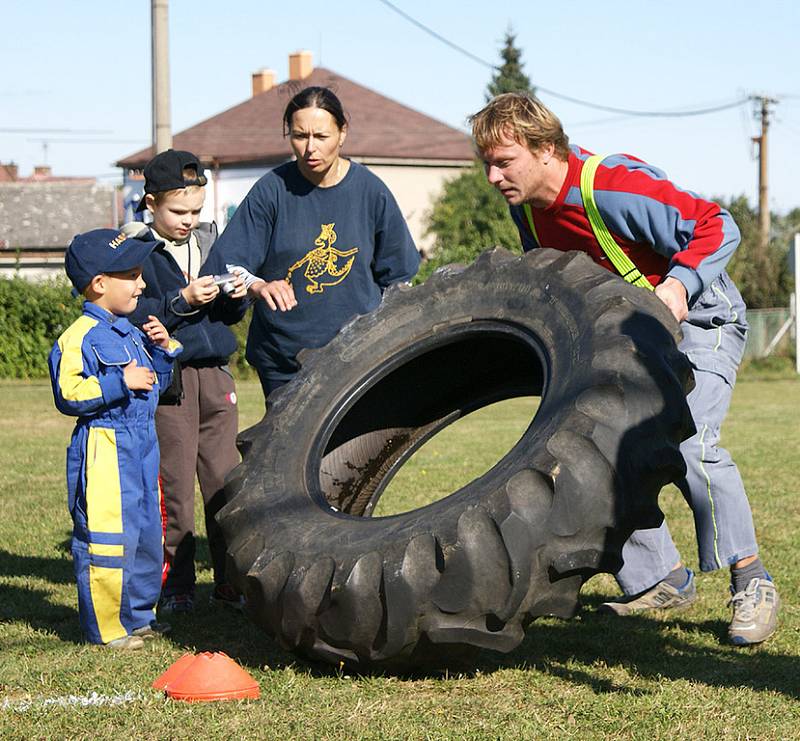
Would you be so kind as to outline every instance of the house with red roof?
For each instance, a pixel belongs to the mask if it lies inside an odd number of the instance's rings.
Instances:
[[[325,68],[314,68],[311,52],[298,52],[289,56],[289,80],[276,84],[273,70],[262,70],[252,75],[252,95],[248,100],[174,135],[172,148],[191,151],[201,159],[209,181],[202,220],[215,220],[222,229],[238,205],[259,177],[292,157],[289,143],[283,135],[282,116],[288,101],[303,88],[314,85],[330,87],[341,100],[349,119],[348,135],[342,151],[343,155],[368,167],[385,182],[395,196],[419,248],[424,252],[433,240],[424,236],[424,218],[445,182],[473,163],[474,155],[470,139],[465,133],[410,108]],[[142,168],[155,153],[151,147],[125,157],[116,164],[124,170],[123,191],[127,216],[131,216],[142,193],[143,183]]]

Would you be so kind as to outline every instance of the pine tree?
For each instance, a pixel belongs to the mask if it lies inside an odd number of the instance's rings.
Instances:
[[[521,250],[517,229],[509,215],[507,203],[494,187],[488,184],[482,163],[476,162],[474,166],[465,170],[456,178],[446,183],[440,196],[427,216],[427,233],[435,237],[431,258],[422,267],[416,280],[425,280],[437,267],[450,263],[469,264],[483,251],[499,245],[518,252]],[[513,30],[509,28],[505,36],[504,46],[500,51],[502,63],[496,70],[487,88],[487,100],[503,92],[526,92],[534,94],[535,89],[523,71],[521,60],[522,52],[515,45]]]
[[[505,34],[504,45],[500,51],[500,55],[503,62],[495,71],[491,80],[487,87],[486,101],[490,100],[497,95],[510,92],[525,92],[535,95],[535,88],[523,70],[522,58],[522,51],[515,46],[516,36],[513,32],[513,28],[509,26]]]
[[[500,246],[517,252],[521,251],[518,232],[509,214],[506,202],[497,190],[488,183],[482,163],[478,162],[454,179],[445,183],[442,193],[428,214],[427,234],[435,236],[431,258],[424,263],[417,277],[417,282],[423,281],[438,267],[451,263],[469,264],[482,252]]]

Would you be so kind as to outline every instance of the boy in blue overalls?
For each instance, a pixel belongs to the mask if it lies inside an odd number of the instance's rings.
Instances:
[[[155,431],[154,416],[160,390],[169,387],[173,362],[181,347],[154,316],[139,331],[126,318],[136,307],[144,286],[140,267],[157,242],[142,242],[111,229],[99,229],[75,236],[65,255],[65,268],[76,292],[84,294],[83,314],[58,338],[50,354],[49,368],[56,407],[65,414],[79,417],[67,453],[68,503],[74,525],[71,546],[78,589],[79,620],[87,641],[117,649],[141,649],[144,640],[168,632],[169,626],[155,622],[155,607],[159,598],[162,563],[162,527],[158,485],[159,451]]]

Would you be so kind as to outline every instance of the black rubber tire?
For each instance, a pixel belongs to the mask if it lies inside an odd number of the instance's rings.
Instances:
[[[663,518],[656,502],[661,488],[685,473],[678,445],[693,429],[684,397],[692,379],[689,363],[676,347],[681,331],[664,305],[649,292],[626,284],[579,253],[538,249],[522,257],[494,249],[466,268],[444,268],[419,287],[392,287],[377,311],[350,322],[326,348],[303,352],[300,375],[270,397],[269,412],[260,423],[239,435],[243,460],[226,483],[229,502],[218,516],[228,543],[229,568],[246,597],[251,618],[290,650],[338,664],[397,669],[450,661],[469,647],[509,651],[519,644],[528,623],[538,615],[574,615],[581,584],[595,572],[618,570],[622,545],[634,528],[656,526]],[[368,517],[390,477],[422,443],[451,421],[491,402],[522,395],[541,395],[539,409],[520,441],[488,472],[445,498],[417,510],[388,517]]]

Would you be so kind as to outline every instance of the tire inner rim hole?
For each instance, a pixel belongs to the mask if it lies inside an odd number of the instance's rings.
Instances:
[[[418,449],[447,427],[476,411],[511,398],[536,397],[525,401],[510,402],[481,412],[477,419],[454,426],[451,437],[471,437],[468,444],[454,454],[476,459],[475,450],[481,450],[479,459],[469,461],[459,477],[440,474],[433,493],[423,471],[425,451],[421,451],[422,463],[415,457],[387,500],[377,510],[378,517],[406,512],[461,491],[492,474],[530,426],[547,383],[547,361],[538,339],[518,328],[497,322],[471,322],[420,342],[399,353],[361,382],[356,391],[340,404],[318,440],[319,464],[309,471],[310,491],[317,491],[320,505],[349,516],[372,516],[389,483]],[[500,440],[501,450],[482,449],[482,428],[486,427],[486,439]],[[489,427],[505,427],[503,435],[491,437]]]

